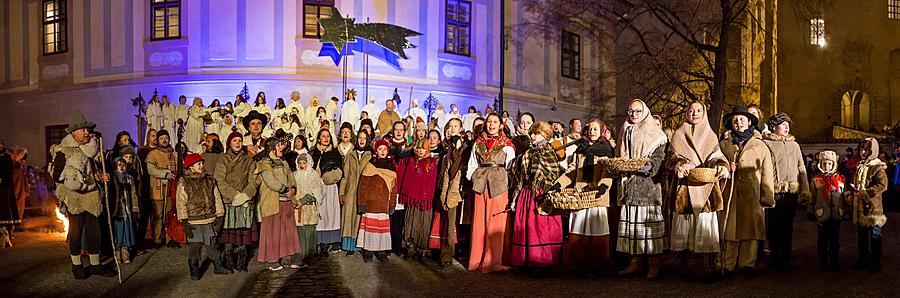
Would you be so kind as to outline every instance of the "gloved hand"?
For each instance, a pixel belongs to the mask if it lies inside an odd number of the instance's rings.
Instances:
[[[367,213],[367,205],[359,205],[358,208],[357,213],[360,215]]]
[[[560,191],[561,187],[561,184],[559,183],[555,183],[548,191],[548,192],[553,191]]]
[[[233,198],[232,202],[232,206],[240,206],[250,201],[250,197],[247,194],[243,193],[239,193]]]
[[[605,184],[600,184],[598,188],[598,191],[597,196],[601,196],[605,194],[609,187]]]
[[[806,219],[811,222],[817,222],[817,217],[812,212],[808,212],[807,214],[806,212]]]
[[[213,226],[215,230],[216,234],[216,235],[220,235],[222,231],[224,224],[224,217],[216,217],[215,221],[213,222]]]
[[[649,161],[637,171],[640,173],[644,175],[649,175],[649,174],[652,169],[652,165]]]
[[[183,226],[183,229],[187,238],[189,239],[194,237],[193,231],[195,229],[186,219],[181,221]]]
[[[301,205],[303,205],[311,203],[316,202],[316,198],[313,195],[309,194],[305,194],[299,201]]]

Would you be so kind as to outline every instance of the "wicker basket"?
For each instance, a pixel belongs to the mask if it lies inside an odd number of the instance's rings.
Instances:
[[[600,165],[608,169],[609,171],[619,173],[631,173],[636,172],[642,168],[649,160],[649,158],[639,158],[635,159],[619,158],[610,158],[608,159],[602,159],[599,161]]]
[[[554,209],[571,210],[577,210],[603,206],[604,207],[609,207],[609,202],[608,197],[598,195],[599,190],[581,191],[569,188],[570,189],[563,189],[557,192],[548,193],[549,201],[551,202]]]
[[[687,177],[690,181],[698,183],[710,183],[717,182],[718,178],[716,174],[716,169],[708,168],[695,168],[688,170],[688,175]]]

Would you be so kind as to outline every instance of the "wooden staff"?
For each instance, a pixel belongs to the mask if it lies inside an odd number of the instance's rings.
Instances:
[[[735,163],[735,168],[731,170],[731,166],[729,163],[730,177],[731,183],[729,189],[729,194],[728,199],[726,203],[725,210],[725,219],[723,225],[722,232],[722,236],[720,240],[721,246],[721,251],[720,255],[721,265],[722,274],[724,275],[726,270],[725,259],[725,250],[727,246],[726,243],[725,236],[727,232],[728,221],[733,193],[735,180],[734,176],[736,172],[736,159],[739,154],[735,153],[733,156],[732,162]]]
[[[115,253],[116,248],[114,238],[115,237],[112,226],[113,222],[111,216],[109,204],[109,190],[108,183],[107,179],[100,179],[103,181],[104,189],[104,196],[106,212],[108,220],[108,225],[110,233],[111,240],[111,244],[113,249],[114,254],[113,255],[115,264],[118,277],[119,284],[123,283],[118,257]],[[106,169],[105,158],[101,156],[101,174],[105,176],[107,174]],[[99,143],[100,152],[104,152],[103,141],[102,136],[97,136]]]

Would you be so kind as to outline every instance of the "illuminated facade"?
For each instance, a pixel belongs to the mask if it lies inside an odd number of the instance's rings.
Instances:
[[[500,83],[500,0],[78,0],[0,0],[0,15],[5,21],[0,33],[6,42],[0,49],[0,135],[11,145],[24,146],[37,153],[45,149],[60,125],[67,123],[72,110],[80,110],[108,136],[125,129],[136,135],[137,127],[130,99],[141,93],[148,101],[154,89],[173,100],[179,96],[201,97],[207,105],[215,98],[230,102],[247,82],[252,96],[265,90],[271,106],[278,97],[288,98],[292,90],[299,91],[305,106],[313,95],[323,99],[342,95],[342,71],[327,57],[318,57],[320,27],[315,22],[316,16],[329,14],[332,7],[360,22],[383,22],[408,28],[424,34],[409,40],[418,47],[406,50],[409,60],[401,60],[402,73],[378,59],[370,59],[367,68],[361,54],[344,59],[348,69],[347,87],[356,89],[361,100],[373,95],[381,106],[396,88],[403,101],[399,110],[405,112],[410,94],[421,102],[431,93],[448,109],[455,102],[463,113],[469,105],[483,111],[498,95]],[[531,42],[509,29],[505,54],[505,108],[512,113],[529,111],[542,119],[563,120],[601,114],[609,118],[615,110],[613,101],[615,84],[613,76],[599,76],[609,81],[598,82],[579,76],[581,68],[602,69],[613,56],[612,41],[590,40],[574,31],[568,35],[564,52],[560,43]],[[519,1],[505,0],[507,25],[515,24],[527,16]],[[32,165],[44,164],[45,154],[32,154]],[[577,46],[570,42],[578,37]]]

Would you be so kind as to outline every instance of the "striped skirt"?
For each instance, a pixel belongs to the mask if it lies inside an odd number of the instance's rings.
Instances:
[[[360,220],[360,226],[356,243],[358,248],[370,251],[386,251],[391,250],[392,246],[390,230],[390,216],[386,213],[365,213]]]
[[[661,206],[636,206],[626,205],[621,208],[618,230],[617,251],[629,254],[658,254],[663,253],[664,249],[665,225]]]

